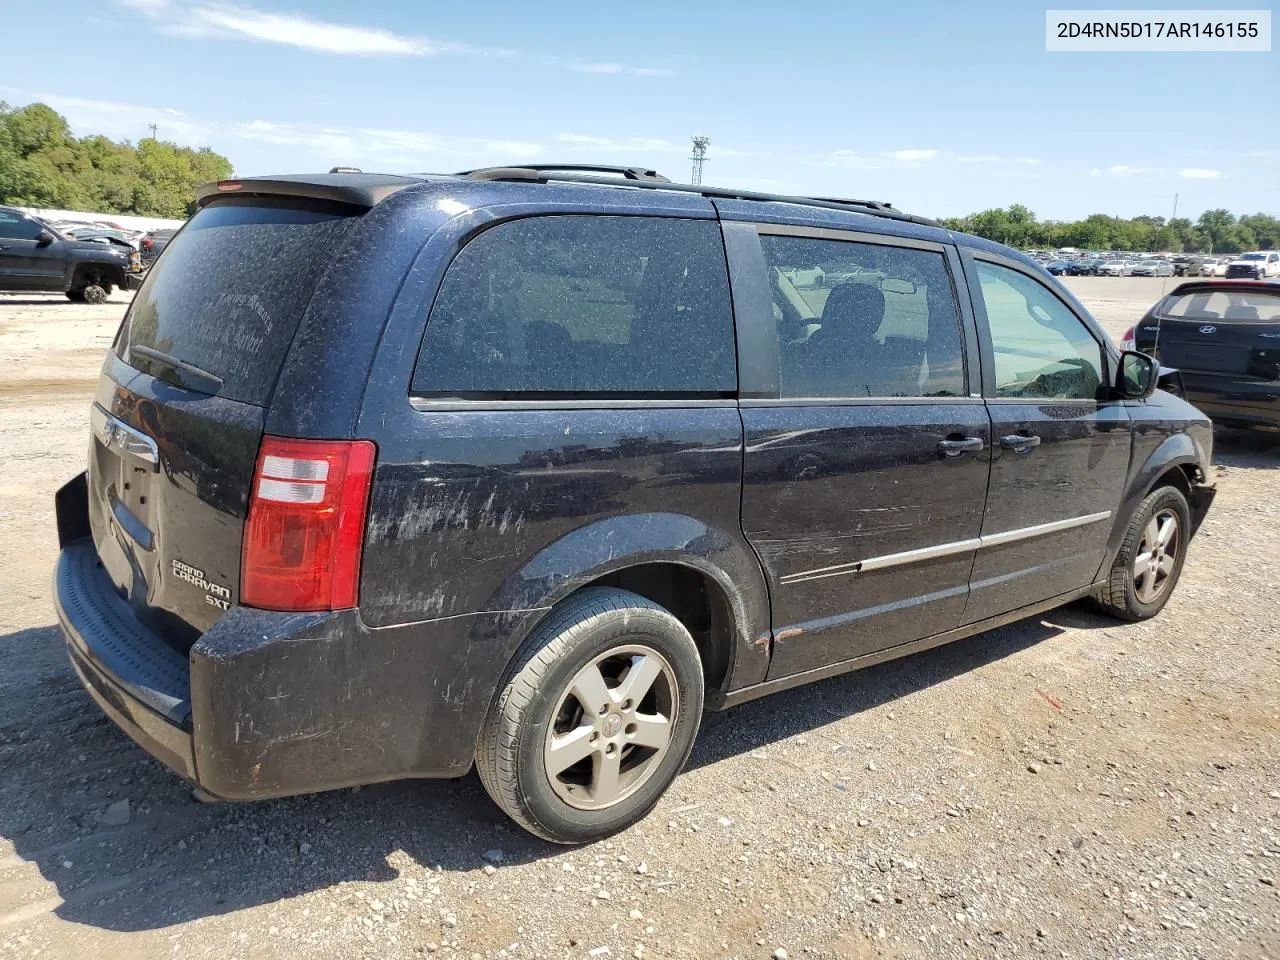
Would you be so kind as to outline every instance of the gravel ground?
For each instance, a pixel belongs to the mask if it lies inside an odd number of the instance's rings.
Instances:
[[[532,840],[497,814],[473,776],[457,782],[402,783],[250,805],[199,806],[181,783],[106,721],[72,676],[55,627],[47,581],[56,552],[51,493],[84,463],[87,402],[126,299],[98,309],[38,296],[0,296],[0,524],[0,772],[0,957],[271,958],[777,957],[1267,957],[1280,955],[1280,653],[1276,593],[1280,578],[1280,446],[1265,436],[1218,435],[1219,494],[1165,614],[1146,625],[1119,625],[1076,605],[946,647],[707,717],[689,768],[646,822],[606,843],[571,850]],[[1115,336],[1139,317],[1168,280],[1084,278],[1068,281]]]

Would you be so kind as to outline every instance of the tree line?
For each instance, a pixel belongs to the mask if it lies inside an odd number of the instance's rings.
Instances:
[[[104,136],[74,137],[65,118],[46,105],[37,103],[14,109],[0,100],[0,204],[184,219],[194,211],[195,188],[202,183],[228,178],[232,172],[231,161],[207,148],[193,149],[147,137],[134,144],[127,141],[115,142]]]
[[[1073,247],[1094,250],[1118,250],[1138,252],[1235,253],[1250,250],[1280,248],[1280,218],[1261,213],[1237,217],[1225,209],[1207,210],[1196,220],[1145,215],[1128,219],[1095,214],[1078,221],[1039,221],[1026,206],[1015,204],[1006,209],[991,209],[959,218],[944,218],[941,222],[949,229],[972,234],[1022,249]]]

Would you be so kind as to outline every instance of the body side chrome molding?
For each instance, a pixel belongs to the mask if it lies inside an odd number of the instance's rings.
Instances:
[[[1035,525],[958,541],[794,573],[779,578],[780,584],[785,585],[926,561],[968,551],[1004,545],[1103,521],[1111,517],[1113,511],[1102,512]]]
[[[709,710],[718,711],[783,690],[845,673],[919,652],[1005,625],[1057,607],[1090,594],[1105,581],[1101,581],[1015,610],[931,636],[878,650],[852,659],[830,664],[804,672],[765,681],[761,683],[728,691],[713,689],[707,691],[706,704]]]

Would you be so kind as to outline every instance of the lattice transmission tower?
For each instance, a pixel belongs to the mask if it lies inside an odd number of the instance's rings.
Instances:
[[[711,141],[708,136],[692,136],[692,154],[691,158],[692,165],[691,178],[690,182],[695,185],[700,185],[702,181],[703,166],[707,159],[707,149]]]

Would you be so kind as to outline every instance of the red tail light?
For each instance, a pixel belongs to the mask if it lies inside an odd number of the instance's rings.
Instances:
[[[265,609],[294,611],[339,609],[356,606],[365,519],[376,449],[371,441],[316,441],[265,436],[259,452],[250,499],[242,556],[241,603]]]
[[[1135,349],[1135,343],[1136,325],[1128,328],[1120,339],[1119,346],[1121,350],[1127,350],[1131,351]]]

